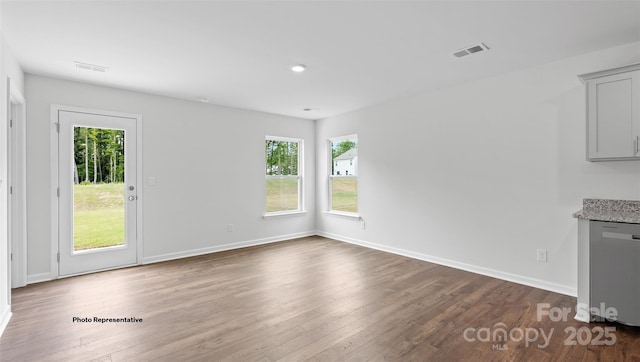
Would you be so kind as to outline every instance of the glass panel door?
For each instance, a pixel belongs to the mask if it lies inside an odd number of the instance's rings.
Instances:
[[[126,242],[125,227],[125,170],[124,166],[125,154],[125,130],[74,126],[73,134],[74,139],[73,222],[73,251],[78,252],[99,248],[124,246]]]
[[[136,216],[137,198],[136,132],[138,119],[125,117],[70,111],[59,111],[59,230],[59,275],[65,275],[82,273],[134,264],[137,260],[137,221]]]

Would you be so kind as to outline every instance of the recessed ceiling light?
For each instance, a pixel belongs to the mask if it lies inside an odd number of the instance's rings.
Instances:
[[[204,103],[209,103],[210,99],[207,97],[199,97],[197,98],[196,98],[199,102]]]
[[[296,64],[291,67],[291,71],[299,73],[302,72],[306,70],[306,65],[302,64]]]
[[[104,73],[109,68],[103,66],[92,64],[82,62],[74,61],[76,67],[80,69],[96,71],[96,72],[100,72]]]

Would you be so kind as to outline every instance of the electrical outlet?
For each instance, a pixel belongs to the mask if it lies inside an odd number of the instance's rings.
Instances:
[[[537,261],[542,262],[547,262],[547,250],[545,249],[537,249]]]
[[[227,231],[229,232],[233,232],[234,230],[234,225],[232,224],[228,224],[227,227]]]

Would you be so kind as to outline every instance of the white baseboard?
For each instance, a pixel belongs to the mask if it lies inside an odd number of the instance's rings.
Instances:
[[[221,245],[205,248],[190,250],[172,253],[148,257],[144,257],[142,260],[142,264],[147,264],[171,260],[194,256],[217,252],[271,243],[316,235],[315,231],[305,232],[278,236],[246,241]],[[32,274],[27,276],[27,284],[31,284],[48,281],[56,279],[50,272],[46,273]]]
[[[575,297],[577,294],[577,288],[519,275],[504,272],[492,269],[464,263],[411,251],[378,244],[326,232],[320,231],[316,231],[317,235],[361,246],[391,253],[450,267],[503,280],[533,287]]]
[[[533,287],[575,297],[577,293],[577,288],[519,275],[504,272],[492,269],[464,263],[398,248],[391,247],[322,231],[309,231],[304,232],[245,241],[171,253],[143,258],[142,264],[147,264],[189,257],[271,243],[316,235],[365,247],[408,257],[450,267]],[[28,276],[28,284],[53,280],[51,273],[41,273]]]
[[[54,278],[50,272],[45,273],[33,274],[27,276],[27,284],[30,284],[43,282],[53,280]]]
[[[144,257],[141,264],[147,264],[171,260],[183,258],[230,250],[266,244],[316,235],[315,231],[309,231],[298,233],[271,237],[239,242],[220,245],[204,248],[183,251],[148,257]]]
[[[12,314],[9,306],[0,318],[0,335],[1,337],[8,324],[12,316]]]

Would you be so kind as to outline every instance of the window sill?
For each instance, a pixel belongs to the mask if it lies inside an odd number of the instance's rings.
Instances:
[[[280,217],[289,216],[303,215],[307,213],[307,211],[301,211],[297,210],[295,211],[276,212],[263,214],[263,219],[267,219]]]
[[[324,214],[331,215],[358,220],[362,220],[362,218],[359,214],[355,213],[344,212],[334,211],[326,211],[322,213]]]

